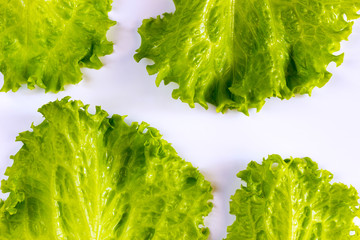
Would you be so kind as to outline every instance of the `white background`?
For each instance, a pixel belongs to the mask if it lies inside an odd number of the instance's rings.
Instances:
[[[22,144],[14,141],[19,132],[29,130],[32,122],[39,124],[43,118],[36,110],[44,104],[65,96],[70,96],[92,106],[99,105],[110,114],[128,115],[127,122],[145,121],[160,130],[166,140],[171,143],[180,155],[199,169],[212,184],[214,188],[214,210],[206,220],[211,232],[211,239],[220,239],[226,236],[226,227],[233,222],[234,217],[228,214],[230,197],[240,185],[240,181],[235,177],[237,172],[244,169],[251,160],[260,161],[269,154],[277,153],[284,157],[310,157],[318,163],[320,167],[334,173],[334,180],[353,185],[360,191],[360,178],[359,174],[360,162],[360,98],[360,21],[356,22],[348,42],[343,42],[341,51],[346,53],[344,63],[337,68],[331,63],[328,69],[335,75],[323,89],[314,89],[312,97],[301,96],[288,100],[270,99],[259,113],[251,111],[250,118],[238,112],[229,112],[225,114],[216,113],[215,108],[211,107],[207,111],[198,105],[193,110],[180,101],[171,98],[171,93],[175,85],[155,87],[155,77],[147,74],[145,67],[150,61],[144,60],[137,64],[133,59],[134,52],[140,45],[140,38],[136,31],[144,18],[155,17],[161,13],[174,11],[172,0],[116,0],[109,17],[119,23],[109,31],[108,37],[116,44],[114,54],[102,58],[105,65],[101,70],[83,69],[84,79],[80,84],[66,87],[66,91],[57,94],[45,93],[41,88],[33,91],[23,88],[15,93],[0,93],[0,179],[4,178],[5,169],[12,163],[8,156],[15,154]],[[5,198],[6,194],[0,194],[0,198]],[[4,82],[1,76],[0,85]]]

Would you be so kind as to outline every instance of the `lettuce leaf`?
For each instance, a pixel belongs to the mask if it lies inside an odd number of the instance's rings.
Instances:
[[[354,217],[360,217],[359,204],[359,197],[357,191],[353,188],[340,183],[330,183],[333,177],[331,173],[325,170],[319,170],[318,165],[309,158],[282,159],[279,155],[270,155],[261,165],[251,161],[246,170],[239,172],[237,176],[243,180],[246,184],[236,191],[230,204],[230,213],[237,217],[232,226],[228,227],[228,235],[226,239],[249,240],[261,239],[302,240],[313,240],[318,239],[331,240],[360,239],[360,228],[353,223]]]
[[[37,85],[47,91],[57,92],[64,89],[65,84],[75,84],[81,81],[82,75],[80,71],[80,67],[99,69],[103,65],[98,57],[110,54],[113,50],[113,44],[106,39],[106,31],[116,23],[108,19],[108,13],[111,9],[112,0],[24,0],[0,0],[0,70],[4,75],[4,84],[0,91],[17,91],[24,83],[32,90]]]
[[[313,87],[323,87],[332,75],[325,69],[330,62],[342,63],[343,55],[336,56],[332,54],[340,49],[340,41],[347,39],[352,30],[353,19],[359,18],[360,2],[356,0],[340,0],[336,1],[322,0],[249,0],[230,1],[214,0],[174,0],[176,11],[172,14],[166,13],[161,17],[144,20],[139,30],[142,42],[135,56],[136,62],[147,57],[155,62],[147,67],[149,74],[158,73],[156,81],[158,86],[163,79],[165,84],[173,82],[178,84],[178,89],[173,90],[173,98],[179,98],[193,108],[197,102],[207,109],[209,103],[216,106],[218,112],[224,112],[228,109],[235,109],[248,115],[248,108],[262,109],[266,98],[275,97],[287,100],[296,94],[311,94]]]
[[[126,125],[123,117],[116,115],[108,119],[106,112],[97,107],[95,115],[88,113],[87,108],[79,101],[71,101],[65,99],[44,105],[39,111],[44,115],[45,119],[39,126],[32,126],[32,130],[20,134],[17,140],[25,144],[14,157],[13,166],[7,169],[6,175],[10,177],[2,182],[1,191],[10,193],[9,198],[0,204],[0,240],[25,239],[153,239],[206,239],[210,231],[203,226],[203,219],[212,209],[212,197],[210,184],[197,169],[180,158],[170,144],[161,139],[159,132],[145,123]]]

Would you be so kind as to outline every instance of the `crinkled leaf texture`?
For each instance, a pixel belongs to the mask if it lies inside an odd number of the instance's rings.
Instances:
[[[28,88],[33,89],[36,85],[48,91],[57,92],[64,89],[64,85],[78,83],[82,78],[80,67],[99,69],[103,65],[98,57],[110,54],[113,50],[113,44],[106,39],[106,32],[115,22],[108,19],[108,13],[111,9],[111,0],[0,0],[0,70],[4,75],[4,84],[1,91],[17,91],[22,84],[27,84]]]
[[[246,184],[236,191],[230,204],[230,213],[237,217],[232,226],[228,227],[228,240],[257,240],[261,239],[276,240],[331,240],[360,239],[360,228],[353,223],[354,218],[360,216],[357,190],[340,183],[330,183],[333,177],[331,173],[325,170],[319,170],[318,165],[309,158],[282,159],[279,155],[270,155],[261,165],[255,162],[251,162],[245,171],[241,171],[238,175]]]
[[[249,108],[261,109],[266,98],[275,97],[287,100],[296,94],[311,94],[313,87],[322,87],[332,76],[326,69],[327,65],[333,61],[340,65],[344,55],[336,56],[332,54],[340,49],[340,41],[347,39],[352,30],[353,20],[359,17],[360,4],[358,0],[231,0],[174,0],[176,11],[172,14],[166,13],[161,17],[144,20],[139,30],[142,40],[141,47],[136,51],[135,60],[139,61],[143,58],[153,59],[154,64],[147,67],[149,74],[158,73],[156,82],[158,86],[163,79],[165,84],[175,81],[180,87],[173,91],[173,98],[179,98],[193,107],[196,102],[207,108],[207,102],[215,105],[220,113],[230,109],[236,109],[247,114]]]
[[[203,225],[203,218],[211,211],[212,205],[210,201],[212,197],[210,184],[197,169],[180,158],[170,144],[161,139],[159,132],[145,123],[127,125],[121,116],[115,115],[111,118],[107,118],[108,114],[98,107],[94,115],[88,113],[87,108],[79,101],[71,101],[65,99],[47,104],[39,110],[46,118],[39,126],[33,126],[31,131],[21,133],[17,139],[25,144],[14,157],[13,167],[7,169],[6,175],[10,177],[2,182],[2,191],[10,193],[8,199],[0,204],[0,240],[61,239],[100,239],[104,240],[117,239],[142,239],[146,240],[169,239],[207,239],[209,232]]]

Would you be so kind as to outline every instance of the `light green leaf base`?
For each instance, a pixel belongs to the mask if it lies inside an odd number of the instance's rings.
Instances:
[[[206,181],[201,173],[189,163],[180,158],[170,144],[161,139],[159,132],[145,123],[127,125],[119,114],[108,119],[108,114],[98,106],[94,115],[87,112],[88,105],[84,106],[80,101],[71,101],[65,99],[44,105],[39,111],[44,115],[45,119],[39,126],[32,126],[32,130],[20,134],[17,139],[25,144],[13,158],[13,166],[7,169],[6,174],[10,178],[2,181],[1,188],[4,193],[10,193],[8,199],[0,203],[0,240],[64,240],[97,240],[129,239],[150,240],[170,240],[207,239],[209,231],[204,225],[204,218],[212,210],[212,196],[210,183]]]

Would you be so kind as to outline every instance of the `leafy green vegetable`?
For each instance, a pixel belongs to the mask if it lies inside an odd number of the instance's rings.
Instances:
[[[17,140],[25,144],[14,157],[13,167],[7,169],[8,180],[2,182],[2,191],[10,193],[8,199],[0,205],[0,240],[27,239],[163,239],[206,239],[209,233],[208,229],[203,226],[203,219],[210,211],[213,205],[209,201],[212,197],[210,185],[195,167],[180,158],[170,144],[161,139],[159,132],[145,123],[128,125],[124,121],[124,117],[116,115],[107,119],[108,114],[98,107],[94,115],[88,113],[87,108],[79,101],[69,101],[65,99],[47,104],[39,110],[46,118],[39,126],[32,126],[33,131],[28,131],[20,134]]]
[[[108,19],[108,13],[111,9],[111,0],[10,0],[0,0],[0,70],[4,75],[4,84],[1,91],[17,91],[22,84],[27,84],[28,88],[33,89],[36,85],[48,91],[57,92],[64,89],[64,85],[78,83],[81,79],[80,67],[85,67],[98,69],[103,65],[98,57],[110,54],[113,50],[113,44],[106,39],[106,32],[115,22]]]
[[[332,174],[325,170],[319,170],[318,165],[309,158],[282,159],[279,155],[272,155],[267,159],[263,161],[262,165],[252,162],[248,165],[247,169],[239,173],[238,177],[245,181],[246,185],[237,190],[230,204],[230,213],[236,216],[236,221],[228,229],[228,240],[272,239],[281,240],[314,240],[318,239],[331,240],[360,239],[360,228],[353,223],[354,217],[360,217],[359,204],[359,197],[357,191],[353,188],[340,183],[331,184]]]
[[[173,91],[173,98],[179,98],[193,107],[196,102],[207,108],[207,102],[217,106],[217,111],[224,112],[228,109],[236,109],[247,114],[249,108],[261,109],[266,99],[274,96],[286,100],[297,94],[311,94],[313,87],[322,87],[332,76],[326,69],[327,65],[333,61],[340,65],[344,55],[334,56],[334,52],[339,50],[341,41],[347,38],[352,30],[353,20],[359,17],[360,4],[358,0],[246,0],[233,1],[211,0],[174,0],[176,11],[172,14],[165,13],[163,17],[145,20],[139,30],[142,40],[141,46],[134,57],[136,61],[146,58],[152,59],[155,63],[147,67],[149,74],[159,73],[155,84],[175,82],[180,87]]]

